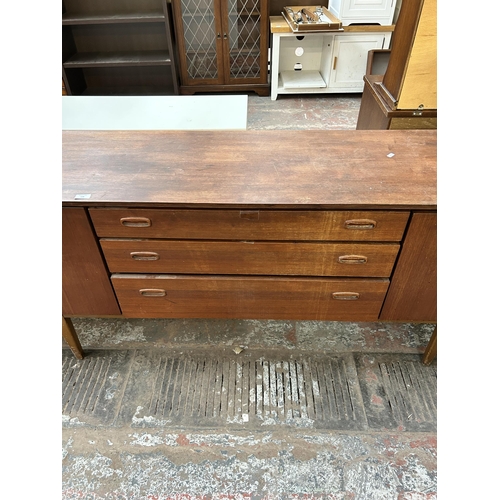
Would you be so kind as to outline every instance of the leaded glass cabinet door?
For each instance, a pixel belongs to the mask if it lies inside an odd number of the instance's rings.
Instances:
[[[180,57],[180,64],[182,84],[224,84],[223,60],[222,27],[220,11],[220,0],[172,0]]]
[[[247,85],[252,84],[267,85],[268,47],[268,0],[172,0],[179,53],[182,84],[187,86],[220,85]]]
[[[267,0],[222,0],[222,17],[225,48],[224,55],[224,68],[227,83],[237,84],[254,82],[267,83],[267,47],[268,13]]]

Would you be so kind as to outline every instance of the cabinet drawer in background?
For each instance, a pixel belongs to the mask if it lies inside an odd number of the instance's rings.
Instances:
[[[270,319],[376,321],[390,282],[386,279],[369,279],[285,278],[209,276],[149,275],[126,275],[114,274],[111,278],[123,315],[132,318],[215,318]]]
[[[213,210],[203,209],[197,210],[181,209],[96,209],[89,210],[97,235],[103,237],[192,239],[257,240],[350,241],[401,241],[410,212],[378,211],[248,210]]]
[[[290,275],[372,277],[390,277],[400,244],[374,243],[302,243],[280,242],[185,241],[165,240],[127,240],[101,239],[100,243],[109,269],[112,273],[211,274]]]

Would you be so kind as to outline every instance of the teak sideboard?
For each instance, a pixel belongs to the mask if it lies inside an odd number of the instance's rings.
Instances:
[[[437,186],[436,177],[437,135],[435,130],[327,131],[64,131],[62,137],[62,276],[63,335],[76,357],[83,358],[82,348],[71,322],[71,317],[104,316],[131,318],[200,318],[436,322]]]

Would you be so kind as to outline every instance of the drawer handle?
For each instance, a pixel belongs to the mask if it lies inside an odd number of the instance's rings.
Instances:
[[[159,254],[158,254],[154,252],[131,252],[130,254],[132,258],[132,259],[142,261],[152,261],[159,260]]]
[[[120,219],[120,223],[124,226],[129,227],[150,227],[151,225],[151,221],[149,218],[143,217],[126,217]]]
[[[343,264],[366,264],[368,260],[366,256],[358,255],[346,255],[342,256],[339,256],[338,261]]]
[[[167,295],[165,290],[163,289],[140,289],[139,291],[142,296],[149,297],[162,297]]]
[[[377,225],[376,221],[368,219],[356,219],[352,220],[347,220],[344,225],[346,229],[363,230],[370,229],[374,229]]]
[[[332,298],[336,300],[358,300],[359,298],[359,293],[353,292],[333,292],[332,294]]]
[[[259,220],[260,216],[260,212],[258,211],[240,211],[240,217],[241,219],[250,220]]]

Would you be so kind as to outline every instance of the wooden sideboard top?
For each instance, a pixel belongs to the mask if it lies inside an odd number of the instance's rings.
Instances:
[[[123,206],[236,208],[245,206],[285,208],[350,208],[417,209],[434,210],[437,206],[437,130],[363,130],[248,131],[62,131],[62,201],[65,206]]]

